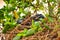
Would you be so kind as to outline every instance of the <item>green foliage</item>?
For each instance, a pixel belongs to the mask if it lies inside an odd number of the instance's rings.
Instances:
[[[60,14],[60,8],[57,9],[59,10],[57,14]]]
[[[50,2],[56,2],[56,0],[47,0]]]
[[[33,35],[36,31],[32,29],[29,29],[26,34],[26,36],[28,36]]]
[[[46,23],[46,20],[44,19],[41,20],[42,23]]]
[[[17,40],[24,36],[28,36],[32,35],[38,31],[40,30],[41,32],[42,28],[40,27],[40,23],[38,22],[34,22],[34,20],[32,20],[32,24],[31,29],[27,30],[26,28],[23,32],[17,34],[13,39],[13,40]]]
[[[49,31],[50,29],[48,25],[44,23],[44,27],[48,29]]]
[[[12,39],[14,40],[20,40],[20,37],[22,36],[14,36],[16,37]]]
[[[24,32],[18,34],[12,39],[15,40],[20,40],[21,36],[22,38],[23,33]]]
[[[16,25],[16,23],[12,21],[13,22],[5,22],[4,25],[3,33],[5,33],[9,30],[13,29]]]
[[[17,34],[13,39],[14,40],[18,40],[22,37],[31,35],[35,33],[35,30],[31,29],[27,30],[26,29],[26,33],[25,30],[22,32]]]
[[[44,8],[43,3],[40,3],[39,8],[40,10],[44,10]]]
[[[0,19],[4,19],[4,17],[3,13],[0,13]],[[1,18],[1,16],[2,16],[2,17]]]
[[[48,20],[49,22],[53,22],[54,21],[52,17],[48,17]]]
[[[53,22],[54,21],[53,16],[52,18],[49,14],[45,14],[48,21],[49,22]]]
[[[13,39],[14,40],[19,40],[21,37],[26,35],[27,30],[26,29],[22,32],[17,34]]]
[[[4,0],[5,3],[6,3],[6,6],[4,6],[2,9],[0,9],[0,21],[6,19],[7,20],[0,23],[4,23],[4,29],[3,29],[3,33],[6,33],[9,30],[13,29],[17,24],[16,24],[16,19],[12,18],[17,15],[14,15],[14,13],[13,13],[15,9],[17,11],[18,10],[18,12],[16,14],[18,14],[19,18],[18,19],[20,18],[21,20],[23,17],[20,16],[21,13],[25,14],[25,17],[26,15],[31,14],[30,10],[29,12],[24,11],[25,8],[27,8],[27,7],[33,7],[33,9],[35,10],[34,12],[37,12],[38,10],[44,10],[44,5],[42,4],[47,3],[48,4],[48,12],[49,12],[49,15],[45,15],[47,18],[48,19],[47,21],[49,22],[53,22],[53,18],[51,16],[54,16],[53,9],[54,9],[54,7],[56,6],[57,2],[58,1],[59,4],[59,0],[56,1],[56,0],[48,0],[46,1],[46,0],[42,0],[42,2],[39,2],[39,0],[36,0],[37,2],[36,4],[32,4],[32,3],[34,0]],[[31,25],[31,29],[28,30],[27,29],[24,29],[23,32],[19,33],[13,38],[13,40],[19,40],[20,38],[24,36],[29,36],[29,35],[33,35],[35,33],[39,31],[42,31],[43,30],[40,24],[40,22],[34,22],[34,20],[32,20],[32,25]],[[45,19],[40,19],[43,24],[47,29],[50,29],[48,25],[45,24],[46,23],[46,20]],[[58,8],[58,14],[60,13],[60,8]],[[9,13],[12,12],[12,14]],[[51,4],[53,4],[51,5]],[[18,9],[19,9],[19,10]]]
[[[34,20],[32,20],[32,27],[31,28],[36,31],[41,30],[42,30],[42,27],[41,27],[39,22],[34,22]]]

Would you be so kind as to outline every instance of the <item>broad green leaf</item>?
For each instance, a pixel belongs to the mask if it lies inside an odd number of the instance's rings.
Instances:
[[[40,23],[39,22],[35,22],[36,27],[39,28],[40,27]]]
[[[12,39],[15,40],[20,40],[21,36],[16,36]]]
[[[36,31],[32,29],[29,29],[26,34],[26,36],[33,35]]]

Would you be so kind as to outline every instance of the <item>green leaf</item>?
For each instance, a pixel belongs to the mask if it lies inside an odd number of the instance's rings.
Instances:
[[[5,33],[7,32],[7,30],[11,27],[7,26],[4,26],[4,29],[2,30],[4,34]]]
[[[23,12],[23,8],[19,8],[19,12],[23,13],[21,12]]]
[[[38,27],[38,31],[42,31],[43,30],[41,26],[39,29]]]
[[[26,36],[26,34],[28,30],[26,29],[24,29],[23,34],[22,36]]]
[[[47,28],[49,30],[50,29],[48,25],[44,23],[45,28]]]
[[[32,28],[36,27],[35,26],[34,24],[35,24],[33,19],[32,21]]]
[[[0,19],[4,19],[4,14],[2,13],[0,13]]]
[[[13,39],[14,40],[20,40],[20,38],[26,36],[33,35],[36,31],[32,29],[26,30],[26,29],[22,32],[17,34]]]
[[[26,36],[33,35],[36,31],[32,29],[29,29],[26,34]]]
[[[53,18],[52,17],[48,17],[48,21],[51,22],[53,22]]]
[[[56,2],[56,0],[47,0],[50,2]]]
[[[49,2],[52,2],[54,0],[49,0]]]
[[[39,8],[41,10],[45,9],[44,8],[43,3],[40,3]]]
[[[17,34],[13,39],[14,40],[20,40],[20,38],[24,35],[24,31],[22,32]]]
[[[42,23],[46,23],[46,20],[44,19],[41,20]]]
[[[42,0],[42,1],[46,3],[46,0]]]
[[[21,36],[16,36],[12,39],[15,40],[20,40]]]
[[[35,22],[36,27],[40,28],[38,27],[40,27],[40,23],[39,22]]]
[[[9,30],[13,29],[16,25],[16,23],[14,22],[8,22],[8,21],[4,23],[4,26],[3,33],[5,33]]]

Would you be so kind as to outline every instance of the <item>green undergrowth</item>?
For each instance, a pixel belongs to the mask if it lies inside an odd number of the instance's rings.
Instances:
[[[17,34],[13,39],[14,40],[19,40],[20,38],[29,36],[33,35],[37,32],[39,31],[43,31],[43,29],[40,24],[40,22],[34,22],[34,20],[32,20],[32,24],[30,29],[29,30],[25,29],[24,28],[23,32]],[[47,29],[49,29],[49,27],[48,26],[44,24]]]

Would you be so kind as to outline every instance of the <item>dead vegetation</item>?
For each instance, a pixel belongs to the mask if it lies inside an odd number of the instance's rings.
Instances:
[[[19,40],[60,40],[60,27],[59,29],[60,25],[60,21],[58,20],[54,20],[54,22],[48,22],[47,20],[46,24],[50,27],[50,30],[48,30],[48,29],[44,27],[43,23],[41,23],[41,27],[43,27],[43,31],[39,31],[33,35],[31,35],[27,37],[23,37]],[[24,24],[25,25],[20,24],[12,30],[8,31],[5,35],[6,39],[4,40],[12,40],[13,38],[13,36],[14,38],[16,34],[23,31],[24,28],[30,29],[30,26],[28,26]],[[25,20],[24,19],[24,23],[27,23],[29,22]],[[29,19],[31,17],[26,18]],[[27,22],[25,22],[25,21],[26,21]]]

